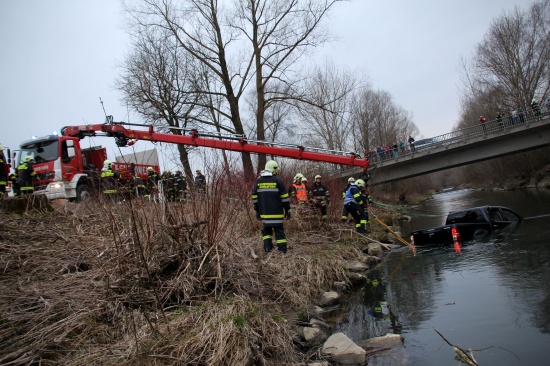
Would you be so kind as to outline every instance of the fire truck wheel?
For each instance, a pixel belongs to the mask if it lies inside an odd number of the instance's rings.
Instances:
[[[91,191],[89,186],[84,184],[82,184],[77,187],[77,193],[76,202],[82,202],[87,200],[91,198]]]

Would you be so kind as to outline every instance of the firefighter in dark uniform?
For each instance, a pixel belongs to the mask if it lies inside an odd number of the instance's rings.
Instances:
[[[252,198],[257,218],[263,222],[262,233],[264,249],[267,253],[273,249],[273,234],[275,235],[278,252],[287,253],[287,240],[285,235],[283,221],[291,218],[290,209],[289,196],[284,184],[278,175],[279,171],[279,166],[274,160],[270,160],[266,164],[264,169],[254,186],[252,194]]]
[[[135,171],[131,174],[133,174],[133,182],[134,190],[133,194],[138,198],[145,197],[147,191],[145,183],[140,174],[135,173]]]
[[[161,177],[161,182],[165,199],[170,202],[174,202],[175,201],[174,190],[174,180],[171,171],[164,171]]]
[[[348,182],[346,186],[342,192],[342,198],[345,198],[347,191],[350,187],[351,183],[354,183],[355,181],[356,180],[352,177],[350,177],[347,182]],[[347,210],[345,204],[342,211],[341,222],[343,223],[347,223],[347,218],[348,220],[349,213]]]
[[[18,182],[20,191],[22,195],[34,194],[34,188],[33,181],[37,174],[34,170],[32,165],[34,161],[33,157],[29,155],[25,157],[24,162],[18,166],[17,170]]]
[[[150,199],[154,199],[156,197],[158,190],[159,176],[157,172],[151,167],[147,167],[147,175],[146,188],[146,193],[145,197]]]
[[[329,191],[326,185],[321,182],[322,177],[319,175],[315,175],[315,181],[309,190],[310,190],[311,194],[311,198],[316,207],[320,208],[321,214],[321,220],[327,220],[327,207],[330,201],[330,196]]]
[[[12,187],[13,196],[16,197],[20,196],[21,194],[20,186],[19,184],[17,172],[15,172],[9,175],[9,180],[11,181]]]
[[[175,178],[176,197],[176,201],[183,201],[186,199],[187,191],[187,184],[186,180],[181,171],[180,172],[179,170],[175,172],[174,180]]]
[[[119,193],[119,187],[120,173],[113,170],[112,166],[112,162],[109,160],[104,160],[104,167],[101,176],[101,182],[102,192],[105,198],[115,202]]]
[[[6,189],[8,180],[9,167],[6,161],[6,159],[3,152],[4,148],[1,144],[0,146],[0,199],[4,197],[6,193]]]
[[[204,175],[202,173],[200,169],[196,169],[196,175],[194,179],[196,191],[201,194],[205,194],[206,190],[206,179]]]
[[[350,184],[350,187],[347,191],[344,200],[344,206],[347,210],[354,218],[356,231],[359,233],[368,233],[367,226],[368,221],[367,202],[367,198],[364,192],[365,183],[362,179],[358,179],[358,180]]]

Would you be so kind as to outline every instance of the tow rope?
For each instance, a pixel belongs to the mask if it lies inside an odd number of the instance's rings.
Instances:
[[[392,234],[399,241],[403,244],[408,246],[412,249],[414,254],[416,254],[416,248],[396,233],[387,225],[374,214],[372,212],[368,212],[376,219],[376,221]]]

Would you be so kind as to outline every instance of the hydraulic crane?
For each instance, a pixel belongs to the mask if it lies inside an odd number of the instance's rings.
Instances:
[[[235,135],[203,133],[195,129],[188,130],[180,129],[182,134],[163,133],[155,132],[153,126],[118,122],[113,122],[112,116],[108,116],[105,124],[94,124],[64,127],[60,132],[64,136],[77,137],[81,139],[85,137],[98,136],[102,135],[115,138],[116,145],[122,147],[132,145],[137,140],[181,144],[189,146],[206,147],[225,150],[278,156],[301,160],[317,161],[363,168],[365,174],[369,166],[369,159],[360,157],[357,153],[315,148],[310,148],[296,145],[248,139],[245,135]],[[146,127],[146,129],[131,129],[132,126]]]

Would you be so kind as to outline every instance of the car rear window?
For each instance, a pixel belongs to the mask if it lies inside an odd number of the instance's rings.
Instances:
[[[485,220],[482,213],[478,208],[474,210],[468,210],[450,213],[447,218],[446,224],[463,223],[467,223],[484,222]]]

